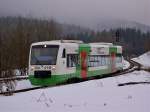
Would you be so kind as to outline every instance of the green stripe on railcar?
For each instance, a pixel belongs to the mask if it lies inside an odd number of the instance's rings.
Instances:
[[[117,47],[113,46],[109,48],[109,54],[113,53],[117,53]]]
[[[29,78],[32,84],[35,85],[47,86],[48,85],[54,85],[65,82],[69,79],[74,78],[82,78],[80,74],[77,74],[77,71],[76,73],[68,74],[53,75],[50,76],[52,77],[46,78],[41,79],[43,78],[36,78],[32,75],[29,75]],[[87,71],[88,75],[88,77],[97,76],[98,75],[103,76],[105,74],[109,73],[108,69],[100,69],[102,70]]]

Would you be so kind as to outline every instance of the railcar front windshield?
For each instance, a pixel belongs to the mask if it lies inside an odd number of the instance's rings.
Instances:
[[[59,46],[57,45],[35,45],[37,46],[32,46],[31,51],[31,57],[30,64],[33,65],[56,65],[57,57]]]

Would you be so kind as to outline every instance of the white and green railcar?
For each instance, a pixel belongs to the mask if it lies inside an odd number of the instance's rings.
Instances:
[[[49,41],[33,43],[31,46],[30,50],[29,61],[29,72],[28,70],[30,82],[34,85],[39,85],[43,86],[50,85],[55,85],[59,83],[62,83],[68,80],[73,79],[84,79],[95,76],[101,76],[109,73],[116,72],[122,70],[122,48],[121,46],[117,46],[110,43],[83,43],[82,41],[72,40],[56,40],[54,41]]]

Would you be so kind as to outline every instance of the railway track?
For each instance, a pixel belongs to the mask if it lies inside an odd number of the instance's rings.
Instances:
[[[128,73],[130,73],[136,70],[140,70],[141,69],[141,65],[138,63],[132,60],[128,60],[128,61],[130,64],[130,66],[126,69],[123,70],[119,72],[106,74],[93,77],[87,78],[87,79],[72,81],[61,83],[56,85],[48,86],[41,86],[29,88],[21,89],[22,90],[17,90],[9,91],[9,90],[4,92],[0,92],[0,95],[12,95],[14,93],[18,93],[34,90],[39,89],[52,87],[61,86],[68,84],[78,83],[80,82],[87,81],[93,79],[91,80],[96,79],[100,79],[108,77],[113,77],[121,75]],[[15,77],[17,78],[13,77],[15,78],[7,78],[1,79],[0,77],[0,83],[4,82],[3,83],[11,81],[15,81],[18,80],[16,81],[24,80],[28,80],[28,77]]]
[[[22,77],[12,77],[4,78],[0,78],[0,83],[3,82],[11,81],[18,80],[16,81],[23,80],[28,80],[28,76],[22,76],[24,77],[20,76]]]

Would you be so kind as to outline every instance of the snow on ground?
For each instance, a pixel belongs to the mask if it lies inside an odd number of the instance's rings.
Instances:
[[[150,51],[136,58],[133,58],[133,60],[137,62],[142,64],[142,65],[146,67],[150,67]]]
[[[51,88],[35,90],[27,92],[21,93],[17,93],[12,96],[0,96],[0,111],[3,112],[27,112],[25,111],[32,112],[149,112],[150,108],[149,103],[150,105],[150,84],[141,84],[133,85],[119,86],[117,85],[121,83],[134,82],[141,82],[145,81],[150,82],[150,73],[145,71],[133,71],[135,72],[125,74],[125,75],[114,77],[107,78],[103,79],[93,80],[80,83],[54,87]],[[26,81],[18,81],[16,89],[31,87],[31,85],[29,81],[25,80]],[[144,65],[145,65],[149,64],[145,62],[147,62],[149,58],[145,59],[147,57],[141,58],[142,56],[136,59],[140,60]],[[127,67],[127,62],[125,62],[124,67]],[[149,55],[145,54],[148,58],[150,54]]]
[[[13,96],[0,96],[0,111],[5,112],[27,112],[25,111],[32,112],[101,112],[99,111],[106,112],[148,112],[150,109],[150,105],[149,107],[150,101],[149,99],[150,95],[150,85],[148,84],[129,85],[127,86],[118,86],[119,83],[123,83],[133,81],[150,81],[150,73],[143,71],[134,71],[136,72],[125,74],[127,75],[121,76],[108,78],[96,80],[93,80],[80,83],[61,86],[45,89],[34,90],[32,91],[21,93],[14,94]]]
[[[18,90],[22,89],[29,88],[33,87],[30,82],[29,80],[20,80],[22,81],[17,81],[16,88],[14,89]]]
[[[131,64],[127,61],[123,59],[123,69],[127,69],[130,65]]]

